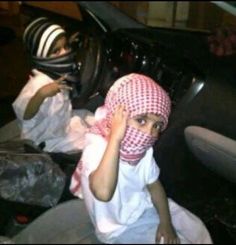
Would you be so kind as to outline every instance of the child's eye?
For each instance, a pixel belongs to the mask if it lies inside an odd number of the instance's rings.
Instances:
[[[51,54],[56,54],[60,53],[60,48],[56,48],[52,50]]]
[[[137,118],[136,120],[140,125],[144,125],[146,122],[146,120],[142,118]]]
[[[60,54],[61,48],[55,48],[51,51],[51,55],[56,55]]]
[[[51,53],[51,54],[55,55],[59,55],[63,49],[67,51],[70,51],[70,49],[69,45],[66,45],[62,47],[54,48]]]
[[[154,127],[156,130],[161,131],[162,131],[163,125],[163,123],[161,122],[159,122],[155,124]]]

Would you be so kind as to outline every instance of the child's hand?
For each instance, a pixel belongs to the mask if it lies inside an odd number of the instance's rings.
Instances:
[[[71,35],[68,42],[69,42],[70,45],[72,43],[79,40],[78,38],[79,34],[79,32],[75,32],[75,33]]]
[[[48,84],[42,87],[40,91],[41,95],[46,98],[47,97],[52,97],[56,95],[57,93],[62,92],[60,91],[64,89],[68,90],[72,90],[73,89],[64,83],[66,82],[62,81],[65,79],[65,76],[63,76],[61,77],[53,82],[53,83]]]
[[[158,229],[157,228],[156,239],[156,243],[160,243],[162,239],[162,243],[167,244],[180,244],[180,240],[177,235],[172,225],[171,224],[165,225],[161,223],[160,222]]]
[[[128,117],[128,113],[125,109],[124,105],[119,105],[116,109],[113,115],[112,119],[111,128],[111,132],[110,137],[114,138],[119,141],[122,141],[123,137],[124,137],[127,125]]]

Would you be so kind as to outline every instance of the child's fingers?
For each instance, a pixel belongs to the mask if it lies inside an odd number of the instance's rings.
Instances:
[[[127,110],[123,110],[123,116],[127,119],[129,115],[129,112]]]
[[[41,73],[36,69],[33,69],[32,71],[33,75],[37,75]]]
[[[80,32],[76,32],[70,36],[69,41],[70,44],[75,41],[77,41],[77,40],[79,33]]]
[[[73,88],[69,86],[64,84],[60,84],[59,86],[60,90],[73,90]]]
[[[125,105],[121,104],[117,106],[116,111],[125,111]]]
[[[123,118],[123,119],[127,120],[129,114],[127,110],[125,109],[125,105],[121,105],[123,104],[119,105],[118,105],[115,110],[114,115],[114,117],[117,117],[121,119]]]
[[[119,105],[118,109],[121,113],[123,116],[127,117],[129,113],[128,112],[126,109],[125,105],[121,104],[122,105]]]
[[[123,106],[121,105],[119,105],[115,108],[114,115],[122,115],[123,110]]]
[[[61,84],[65,83],[64,79],[65,80],[67,76],[66,74],[62,76],[56,80],[54,81],[57,83]]]

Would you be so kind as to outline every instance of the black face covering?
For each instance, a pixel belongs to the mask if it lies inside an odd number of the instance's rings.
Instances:
[[[35,68],[41,71],[49,76],[53,79],[57,79],[64,75],[66,75],[65,81],[71,86],[77,90],[78,94],[80,90],[80,73],[79,68],[80,68],[77,62],[76,61],[76,53],[75,51],[71,51],[67,53],[58,57],[54,57],[44,58],[33,56],[32,59],[32,64],[33,68]]]
[[[75,83],[80,82],[77,80],[77,76],[79,73],[79,67],[77,63],[76,62],[76,53],[75,51],[71,51],[67,53],[58,57],[54,57],[44,58],[33,56],[32,59],[32,66],[37,69],[40,70],[54,79],[57,79],[62,76],[66,74],[67,76],[66,80],[69,82]]]

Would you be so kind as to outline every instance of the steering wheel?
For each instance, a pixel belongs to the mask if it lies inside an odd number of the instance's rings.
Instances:
[[[77,57],[77,61],[79,66],[80,76],[80,81],[81,87],[78,98],[74,98],[73,105],[74,108],[83,106],[89,99],[89,97],[95,93],[98,86],[99,80],[103,57],[102,52],[102,43],[100,39],[86,35],[79,39],[82,40],[78,49]]]

